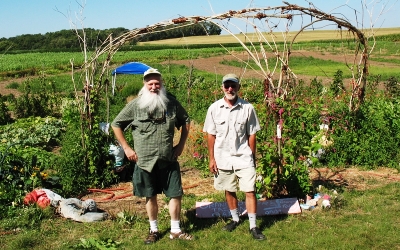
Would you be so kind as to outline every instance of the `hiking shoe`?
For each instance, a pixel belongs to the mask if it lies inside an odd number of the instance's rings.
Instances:
[[[181,231],[180,232],[174,233],[170,232],[170,238],[171,240],[176,239],[189,240],[193,240],[194,238],[194,236],[187,233],[185,233]]]
[[[160,239],[161,238],[161,234],[158,231],[154,232],[150,231],[147,237],[144,242],[146,243],[144,244],[150,244],[154,243]]]
[[[262,234],[261,230],[257,227],[253,227],[255,228],[250,229],[250,233],[252,234],[253,239],[258,240],[264,240],[266,238],[264,234]]]
[[[239,221],[237,221],[231,220],[228,224],[223,227],[222,230],[230,232],[234,230],[239,224]]]

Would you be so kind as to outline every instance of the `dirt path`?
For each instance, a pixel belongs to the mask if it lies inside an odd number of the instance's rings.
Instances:
[[[131,214],[135,214],[146,215],[145,206],[145,198],[141,198],[133,196],[133,187],[131,182],[123,182],[110,188],[113,189],[119,189],[112,192],[116,195],[110,199],[106,199],[111,196],[109,193],[95,192],[83,197],[82,199],[86,199],[90,198],[95,200],[99,208],[108,212],[112,217],[116,217],[119,212],[128,212]],[[206,178],[202,178],[199,170],[192,168],[181,169],[182,184],[185,195],[189,195],[192,194],[198,196],[206,196],[215,191],[213,185],[213,177]],[[167,208],[164,195],[158,195],[158,202],[160,209]],[[119,197],[125,197],[120,199],[114,199]]]
[[[13,94],[15,96],[20,96],[21,94],[22,93],[15,89],[13,89],[7,88],[8,85],[13,82],[21,82],[25,79],[21,78],[11,81],[9,80],[0,82],[0,94],[2,95],[6,95]]]

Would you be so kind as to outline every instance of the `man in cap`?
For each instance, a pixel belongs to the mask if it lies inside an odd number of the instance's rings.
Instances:
[[[249,219],[250,227],[250,232],[253,238],[257,240],[264,240],[265,238],[261,231],[256,225],[257,200],[255,194],[255,181],[256,177],[255,164],[256,142],[256,132],[260,130],[259,122],[254,107],[246,101],[238,97],[238,92],[240,88],[239,78],[234,74],[228,74],[223,77],[222,84],[223,98],[213,103],[208,109],[203,129],[207,133],[209,158],[209,169],[214,175],[214,186],[217,190],[221,190],[225,191],[226,200],[232,216],[232,220],[222,229],[231,232],[240,224],[238,209],[238,200],[236,194],[239,183],[239,189],[245,193],[246,197],[246,207]]]
[[[190,121],[188,114],[178,101],[171,95],[166,93],[161,74],[157,69],[150,68],[143,74],[143,81],[144,85],[137,97],[127,104],[112,122],[112,128],[117,139],[123,148],[128,160],[136,162],[133,176],[134,196],[146,197],[146,209],[150,225],[150,231],[145,240],[145,244],[151,244],[160,239],[161,235],[159,231],[157,219],[158,211],[157,194],[163,193],[170,198],[169,211],[171,218],[171,224],[170,239],[179,239],[192,240],[193,236],[183,232],[180,227],[181,200],[183,193],[179,164],[177,158],[181,155],[189,133]],[[133,149],[127,142],[123,132],[131,127],[134,142]],[[175,128],[182,129],[178,145],[173,146]]]

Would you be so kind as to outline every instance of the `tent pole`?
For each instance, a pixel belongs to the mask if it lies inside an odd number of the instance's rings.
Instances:
[[[114,97],[114,92],[116,80],[116,75],[118,74],[114,74],[112,77],[112,94]]]

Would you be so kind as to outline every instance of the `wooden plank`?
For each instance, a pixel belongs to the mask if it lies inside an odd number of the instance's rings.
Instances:
[[[298,200],[295,198],[285,198],[281,199],[277,199],[262,201],[257,201],[257,216],[275,215],[282,214],[296,214],[301,213],[301,209]],[[231,215],[228,207],[226,202],[196,202],[196,216],[200,218],[230,217]],[[243,215],[247,214],[244,201],[239,201],[238,205],[239,214]]]

